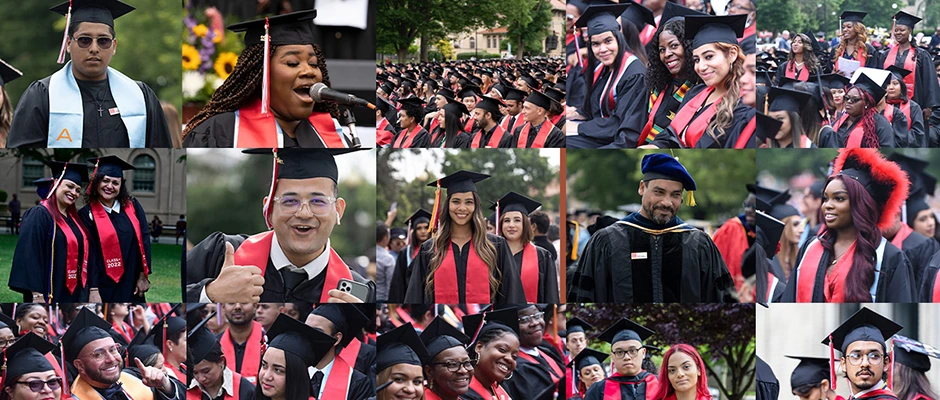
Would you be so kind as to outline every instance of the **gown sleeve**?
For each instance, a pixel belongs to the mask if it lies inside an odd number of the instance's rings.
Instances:
[[[358,371],[354,371],[349,386],[349,391],[347,396],[347,400],[354,400],[365,399],[375,395],[375,381],[374,379],[370,382],[369,378],[365,375]]]
[[[556,127],[551,132],[546,140],[544,147],[547,148],[564,148],[566,140],[565,133]],[[549,121],[545,123],[550,123]]]
[[[776,70],[774,82],[776,86],[780,86],[782,80],[785,76],[785,71],[788,65],[789,61],[786,61],[780,65]]]
[[[151,88],[144,83],[138,81],[137,83],[144,95],[147,114],[146,147],[151,148],[173,148],[173,143],[166,117],[159,99]]]
[[[647,103],[637,99],[648,99],[648,93],[645,74],[645,68],[639,67],[636,61],[637,66],[632,65],[627,69],[634,74],[625,76],[618,85],[618,101],[612,114],[607,118],[600,117],[600,104],[592,104],[594,112],[590,120],[581,123],[578,127],[578,134],[583,135],[602,143],[609,143],[608,146],[619,148],[636,148],[640,134],[648,119]],[[603,86],[597,86],[595,90],[603,90]],[[594,95],[588,100],[594,102]],[[604,81],[602,77],[598,82]]]
[[[538,252],[539,272],[539,291],[541,295],[539,298],[539,303],[557,304],[560,303],[559,284],[559,278],[558,271],[552,258],[550,253],[541,247],[535,246]]]
[[[728,268],[717,246],[706,234],[697,231],[689,237],[685,247],[696,249],[697,261],[691,267],[700,269],[702,276],[702,285],[700,293],[701,297],[697,302],[706,303],[723,303],[736,302],[734,299],[735,285]]]
[[[904,254],[904,253],[889,243],[887,243],[882,264],[883,273],[881,279],[887,279],[884,284],[879,283],[879,287],[876,293],[878,297],[875,301],[883,303],[909,303],[915,301],[915,294],[916,288],[914,284],[913,269],[910,261]],[[889,268],[894,268],[892,273]]]
[[[891,122],[891,126],[895,136],[895,146],[901,148],[911,147],[911,137],[907,126],[908,120],[898,108],[895,108],[893,119]]]
[[[919,104],[913,101],[910,102],[911,125],[909,133],[910,142],[908,147],[921,148],[927,148],[927,140],[925,124],[924,125],[923,111]]]
[[[46,147],[48,130],[49,106],[48,89],[49,77],[32,83],[21,96],[14,113],[6,145],[7,148],[30,147]]]
[[[915,95],[913,99],[922,109],[933,109],[940,106],[940,84],[938,81],[936,71],[931,57],[928,52],[918,48],[917,52],[915,84],[916,84]]]
[[[404,304],[421,304],[426,303],[427,296],[425,296],[425,280],[429,267],[432,254],[432,239],[430,239],[422,244],[418,257],[413,261],[409,282],[404,298]]]
[[[573,278],[569,283],[568,301],[572,303],[602,303],[611,301],[608,294],[606,285],[608,268],[607,263],[610,259],[611,251],[611,245],[606,228],[597,232],[591,237],[579,258],[577,267]]]
[[[820,131],[818,139],[818,143],[815,144],[819,148],[837,148],[841,147],[839,141],[838,136],[834,130],[829,126],[824,126]]]
[[[526,300],[521,280],[521,273],[513,258],[511,251],[505,240],[501,237],[495,235],[487,234],[487,238],[495,245],[497,253],[497,267],[501,273],[501,279],[495,301],[496,304],[525,304]]]
[[[517,148],[518,138],[521,134],[521,130],[522,130],[526,123],[518,127],[512,132],[507,132],[501,139],[498,145],[498,148]],[[522,117],[520,113],[519,118]]]
[[[393,303],[397,304],[403,302],[406,288],[409,281],[407,261],[407,252],[410,251],[410,246],[403,249],[398,255],[394,271],[392,275],[388,295],[388,303]]]
[[[879,139],[880,148],[893,148],[898,147],[895,138],[895,133],[890,123],[888,123],[887,119],[876,112],[874,116],[876,128],[876,133]]]
[[[234,134],[235,116],[234,112],[228,112],[215,115],[207,119],[191,130],[185,138],[183,142],[183,147],[188,148],[230,148],[234,147]]]
[[[20,234],[14,252],[8,287],[19,292],[33,292],[46,293],[49,280],[49,259],[54,221],[47,211],[38,209],[31,209],[24,217],[21,223]]]

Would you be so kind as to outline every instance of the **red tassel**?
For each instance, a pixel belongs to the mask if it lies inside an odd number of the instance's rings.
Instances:
[[[268,19],[266,16],[265,23],[264,50],[262,95],[261,114],[264,115],[268,115],[270,76],[270,46],[269,23]]]
[[[89,181],[93,181],[95,176],[97,173],[99,166],[100,158],[99,156],[96,160],[94,169],[92,173],[89,177]],[[86,194],[91,194],[92,186],[93,185],[89,184],[86,189]]]
[[[836,374],[835,367],[834,348],[832,336],[830,333],[829,339],[830,361],[830,389],[835,391],[837,387],[836,380]]]
[[[272,150],[273,154],[272,181],[268,196],[263,207],[263,216],[268,229],[273,229],[273,225],[270,221],[270,217],[273,206],[275,193],[277,184],[277,177],[279,170],[279,166],[282,162],[277,155],[277,147]]]
[[[63,37],[62,42],[60,48],[60,52],[57,61],[58,64],[64,64],[65,60],[66,49],[68,41],[68,29],[71,23],[72,0],[69,0],[69,6],[68,11],[66,15],[66,27],[63,33]]]
[[[501,218],[500,211],[500,207],[499,200],[497,200],[496,205],[496,219],[495,223],[496,231],[496,235],[501,236],[503,236],[501,231],[500,228],[500,222]]]

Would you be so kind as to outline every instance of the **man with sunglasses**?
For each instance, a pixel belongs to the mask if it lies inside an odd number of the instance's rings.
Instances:
[[[22,95],[15,111],[7,143],[8,148],[28,147],[115,148],[172,147],[168,125],[159,100],[151,88],[142,82],[135,81],[109,66],[118,46],[113,20],[133,11],[134,7],[117,0],[71,0],[50,9],[70,19],[60,53],[60,64],[64,61],[66,52],[72,58],[62,69],[50,76],[34,82]]]
[[[185,389],[180,382],[166,373],[162,369],[144,366],[140,360],[135,358],[132,364],[121,358],[122,350],[120,344],[115,343],[110,333],[111,325],[86,308],[82,308],[77,316],[61,339],[65,361],[78,372],[71,385],[71,395],[78,400],[108,399],[113,400],[136,400],[140,399],[181,400],[185,399]],[[137,367],[123,368],[126,363]]]
[[[867,308],[861,308],[821,342],[843,353],[839,361],[839,370],[834,367],[834,355],[830,357],[830,368],[840,376],[848,379],[852,400],[894,400],[898,399],[886,382],[890,382],[888,366],[891,362],[889,349],[885,341],[901,330],[902,326]],[[837,385],[834,381],[831,388],[835,390]]]
[[[304,302],[308,303],[335,302],[374,302],[376,285],[349,268],[330,245],[330,236],[335,226],[339,225],[346,209],[346,203],[337,190],[338,172],[334,156],[354,151],[347,149],[279,149],[274,153],[276,173],[268,196],[263,199],[263,215],[269,230],[255,235],[228,235],[218,232],[212,234],[187,253],[187,301],[209,303]],[[367,285],[370,293],[362,299],[337,289],[341,278]],[[260,154],[272,157],[272,149],[245,150],[248,154]]]

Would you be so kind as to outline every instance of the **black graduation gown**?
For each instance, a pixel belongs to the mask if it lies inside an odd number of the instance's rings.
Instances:
[[[605,399],[604,392],[607,380],[626,383],[629,382],[634,384],[631,385],[625,384],[621,385],[621,400],[640,400],[651,399],[656,394],[648,392],[649,386],[643,379],[651,373],[642,370],[639,375],[635,377],[618,376],[614,377],[609,377],[592,385],[584,396],[584,400],[601,400]],[[635,394],[631,392],[630,387],[635,387]]]
[[[549,252],[539,246],[535,246],[538,256],[538,267],[539,269],[537,303],[542,304],[546,303],[551,304],[556,304],[560,302],[560,296],[558,288],[558,272]],[[513,260],[516,264],[518,270],[522,271],[522,266],[523,252],[521,251],[513,255]]]
[[[881,115],[877,113],[874,116],[876,129],[876,133],[879,139],[880,147],[892,148],[897,147],[895,141],[895,132],[890,123]],[[853,124],[843,123],[835,133],[835,135],[823,145],[819,147],[838,148],[842,148],[846,146],[850,132],[861,119],[857,119]]]
[[[763,279],[764,284],[758,283],[757,297],[756,302],[763,303],[768,299],[767,290],[771,293],[769,297],[770,302],[779,302],[783,295],[786,285],[786,281],[785,276],[779,263],[779,259],[776,254],[772,259],[763,258],[763,260],[757,258],[757,263],[762,263],[757,266],[758,279]],[[753,246],[747,251],[758,251],[762,256],[766,254],[760,246]],[[765,287],[770,281],[771,275],[777,278],[776,284],[772,287]]]
[[[565,366],[561,355],[544,340],[537,348],[541,355],[535,359],[539,362],[534,363],[520,356],[517,360],[517,364],[511,379],[504,380],[501,385],[506,392],[514,399],[553,400],[553,395],[556,390],[560,393],[564,393],[565,383]],[[549,364],[549,358],[553,360],[561,369],[560,379],[557,385],[553,383],[554,372]]]
[[[931,55],[924,49],[912,46],[911,48],[916,51],[915,72],[915,86],[914,95],[910,98],[923,108],[928,108],[932,109],[940,105],[940,83],[938,83],[937,75]],[[904,68],[905,59],[908,57],[909,51],[899,51],[893,65]],[[885,50],[880,54],[876,67],[881,68],[887,60],[889,51]]]
[[[479,135],[479,130],[462,135],[459,139],[459,144],[455,147],[462,148],[471,148],[475,139],[477,144],[478,148],[485,148],[491,138],[497,127],[495,126],[484,135]],[[508,140],[514,136],[509,132],[504,132],[503,136],[497,145],[497,147],[508,146],[516,143]],[[515,121],[511,120],[510,126]],[[535,137],[530,134],[530,139]],[[548,139],[546,142],[546,147],[551,147],[547,145]],[[562,136],[562,143],[564,143],[564,139]],[[551,138],[552,135],[548,136]]]
[[[916,102],[909,101],[911,118],[908,139],[907,147],[912,148],[925,148],[928,144],[922,109]],[[899,108],[895,108],[895,113],[901,115],[906,122],[907,118],[902,116],[904,115]],[[903,128],[907,128],[906,124]]]
[[[901,110],[898,108],[894,108],[892,118],[890,122],[895,140],[895,147],[901,148],[914,147],[918,147],[911,144],[913,141],[908,128],[908,121]]]
[[[571,67],[567,74],[568,78],[566,81],[566,95],[567,103],[579,107],[584,104],[584,100],[586,96],[586,87],[583,74],[581,68],[576,64]]]
[[[255,399],[254,395],[255,387],[252,383],[245,378],[241,376],[238,393],[237,400],[253,400]],[[201,400],[217,400],[212,398],[211,398],[199,389],[198,388],[195,390],[200,390]]]
[[[569,282],[568,302],[573,303],[640,303],[663,302],[699,303],[733,301],[728,296],[734,289],[734,283],[717,247],[707,234],[696,229],[659,235],[652,235],[628,225],[617,223],[596,232],[588,242],[578,262],[574,277]],[[654,296],[661,296],[661,300],[657,300]],[[636,260],[630,254],[637,254]]]
[[[781,86],[783,80],[786,76],[786,70],[789,66],[790,61],[786,61],[780,65],[777,69],[775,75],[775,82],[774,82],[776,86]],[[811,76],[817,73],[814,71],[808,71],[807,79]],[[795,76],[799,76],[800,73],[799,70],[794,70]]]
[[[377,352],[377,349],[375,345],[363,342],[360,347],[355,364],[353,365],[353,369],[361,373],[372,380],[370,381],[375,383],[376,376],[376,372],[374,369]]]
[[[439,127],[437,128],[440,132],[436,132],[439,136],[436,138],[432,138],[429,142],[430,148],[458,148],[463,147],[464,144],[469,143],[469,134],[462,132],[458,132],[456,137],[453,140],[451,146],[446,146],[446,142],[444,133],[443,128]]]
[[[565,133],[556,127],[558,126],[553,126],[548,135],[543,146],[545,148],[564,148],[566,141]],[[524,126],[517,127],[512,135],[504,135],[503,139],[500,141],[499,148],[517,148],[519,139]],[[529,130],[525,148],[531,148],[542,125],[532,126]],[[551,124],[550,120],[546,119],[543,123]]]
[[[557,252],[552,242],[548,240],[547,235],[543,235],[539,236],[535,236],[532,241],[533,244],[544,249],[549,252],[553,260],[557,260]]]
[[[357,370],[353,369],[349,384],[348,393],[346,399],[349,400],[363,400],[376,395],[375,385],[375,377],[371,378]],[[328,377],[322,382],[327,383]]]
[[[106,273],[98,229],[91,214],[91,205],[86,205],[79,212],[79,217],[88,229],[90,250],[89,261],[88,288],[98,288],[102,302],[145,302],[144,295],[133,295],[137,280],[143,269],[136,233],[123,207],[120,213],[109,213],[108,216],[117,234],[120,245],[121,253],[125,265],[124,273],[118,282],[114,282]],[[149,226],[145,212],[135,197],[131,199],[141,230],[141,236],[148,264],[152,266],[151,248]],[[152,267],[147,273],[152,273]]]
[[[730,126],[726,128],[724,134],[716,139],[704,132],[694,148],[733,148],[747,125],[756,114],[756,110],[738,101],[733,111],[733,118]],[[683,146],[675,129],[671,125],[657,135],[652,144],[660,148],[679,148]],[[686,94],[676,113],[684,107],[699,93],[708,87],[704,84],[699,84],[689,90]],[[755,140],[752,136],[745,147],[750,148],[756,147]],[[704,111],[706,107],[704,107],[695,113],[690,123]]]
[[[76,80],[80,89],[83,102],[83,111],[84,119],[82,148],[126,148],[130,146],[127,130],[119,115],[110,115],[108,110],[117,106],[111,94],[107,81],[86,81]],[[15,111],[7,142],[7,148],[28,147],[36,147],[43,148],[47,147],[49,119],[49,84],[51,77],[47,77],[31,84],[22,95]],[[172,148],[172,141],[166,119],[159,100],[153,91],[144,82],[136,81],[143,93],[147,112],[146,135],[146,148]],[[98,94],[102,111],[100,118],[98,113],[99,105],[91,93]]]
[[[913,282],[912,287],[917,288],[921,288],[922,279],[930,263],[931,257],[940,250],[940,242],[924,236],[916,232],[911,232],[909,236],[902,242],[902,250],[904,254],[911,263],[913,274]]]
[[[227,235],[220,232],[214,232],[188,252],[186,258],[186,273],[187,279],[186,296],[187,302],[199,302],[200,295],[204,287],[219,275],[225,255],[225,242],[231,243],[236,250],[247,239],[248,235]],[[296,302],[319,303],[322,291],[333,288],[322,288],[326,278],[326,268],[317,276],[301,283],[292,291],[286,291],[282,276],[269,259],[265,268],[263,291],[260,302]],[[365,279],[354,270],[350,270],[354,281],[367,284],[374,287],[374,282]]]
[[[865,43],[867,54],[865,58],[865,63],[861,67],[881,68],[881,64],[879,63],[880,55],[871,44]],[[840,56],[836,51],[836,48],[832,48],[830,58],[830,62],[828,71],[835,71],[835,65]],[[847,59],[854,60],[854,57],[848,57],[847,55],[843,55],[842,57]]]
[[[502,278],[494,300],[494,304],[522,304],[526,303],[519,272],[505,239],[495,235],[487,234],[487,238],[496,248],[496,257],[497,267],[500,271]],[[422,244],[418,257],[413,262],[411,269],[410,279],[404,301],[405,304],[427,304],[434,303],[434,287],[426,287],[425,280],[429,273],[433,249],[434,238],[431,238]],[[459,293],[459,303],[466,303],[466,284],[467,264],[469,257],[469,241],[462,249],[452,242],[450,251],[453,252],[457,275],[457,285]]]
[[[427,130],[422,127],[416,135],[411,144],[410,148],[428,148],[430,145],[431,137]],[[402,128],[394,137],[392,143],[392,147],[394,147],[400,135],[407,135],[410,132],[410,129],[406,129]],[[404,144],[409,138],[406,136],[402,143]]]
[[[909,303],[914,301],[917,289],[914,285],[913,271],[910,262],[901,250],[888,242],[885,246],[883,260],[881,264],[881,276],[878,280],[878,284],[875,301],[881,303]],[[827,271],[827,260],[831,257],[825,249],[817,273],[812,298],[814,302],[824,302],[825,275]],[[796,268],[791,274],[783,297],[781,302],[796,302],[797,290],[799,280]],[[799,265],[803,258],[805,252],[812,239],[808,239],[800,249],[795,265]]]
[[[756,374],[756,400],[777,400],[779,393],[779,382],[770,366],[759,357],[757,357]]]
[[[933,255],[928,265],[920,279],[921,282],[918,291],[918,301],[923,303],[940,302],[940,299],[934,299],[933,296],[934,289],[940,284],[938,281],[938,272],[940,272],[940,253]]]
[[[821,127],[817,140],[814,144],[819,148],[839,148],[840,146],[838,137],[836,133],[829,124]]]
[[[55,223],[51,214],[41,205],[29,209],[23,217],[10,271],[9,287],[14,291],[23,293],[24,302],[32,302],[32,292],[47,294],[50,281],[49,263],[54,261],[52,279],[54,302],[87,302],[87,289],[82,286],[81,277],[81,265],[83,257],[82,233],[76,221],[68,216],[64,217],[78,242],[78,282],[73,294],[66,288],[67,240],[65,234]],[[54,260],[50,253],[53,226],[55,230]]]
[[[571,147],[579,147],[592,148],[607,146],[622,148],[635,148],[641,132],[648,119],[647,101],[649,92],[647,88],[646,75],[646,67],[637,59],[627,68],[617,85],[617,99],[615,108],[608,118],[601,117],[601,107],[600,102],[604,85],[611,73],[609,68],[598,78],[594,85],[592,93],[585,97],[584,104],[590,100],[592,113],[587,120],[578,125],[578,136],[573,139],[577,142]],[[585,107],[581,106],[578,110],[584,115]],[[592,75],[583,79],[592,79]]]
[[[410,247],[402,251],[400,251],[396,260],[396,265],[391,280],[387,303],[403,303],[405,294],[410,280],[412,262],[409,262],[407,252],[413,249]]]
[[[225,112],[208,118],[197,126],[184,138],[183,147],[190,148],[233,148],[235,144],[234,136],[235,118],[235,112]],[[316,131],[309,121],[303,120],[296,126],[294,139],[285,134],[283,148],[326,148]],[[338,133],[343,139],[347,146],[351,148],[352,144],[345,135]]]

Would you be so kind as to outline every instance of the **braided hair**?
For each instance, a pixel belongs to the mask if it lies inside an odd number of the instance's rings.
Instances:
[[[201,123],[218,114],[235,111],[251,99],[261,97],[261,88],[263,77],[263,42],[246,47],[240,55],[232,73],[213,94],[208,104],[190,120],[183,133],[184,138]],[[327,87],[331,87],[326,61],[320,48],[317,44],[312,44],[315,56],[318,60],[322,77],[322,81]],[[314,112],[329,112],[333,118],[339,118],[339,109],[335,103],[325,102],[317,102],[314,106]],[[271,56],[275,53],[278,46],[270,45]]]

